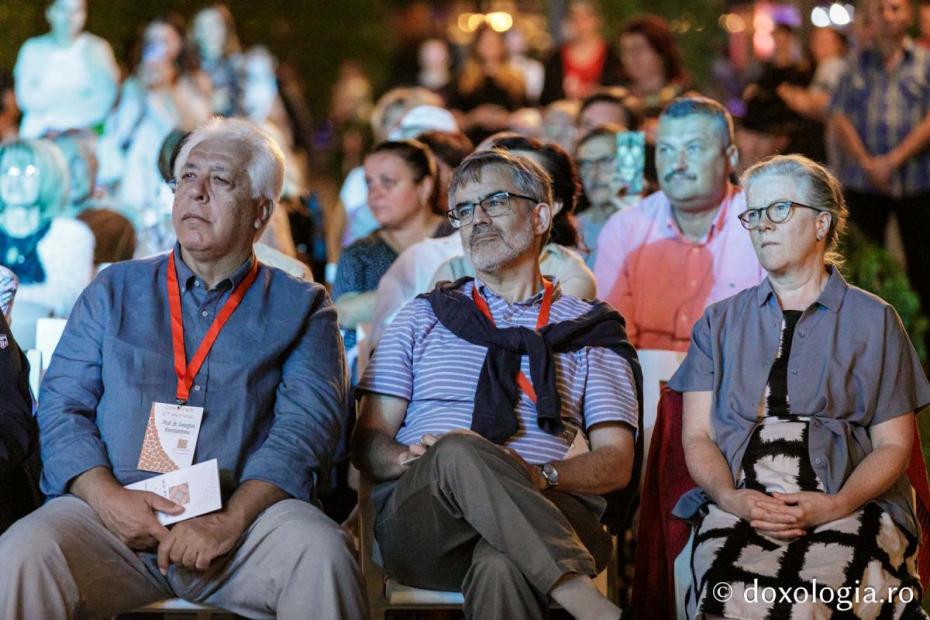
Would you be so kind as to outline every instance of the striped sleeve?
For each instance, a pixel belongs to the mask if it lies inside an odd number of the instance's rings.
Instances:
[[[367,392],[398,397],[410,401],[413,393],[413,352],[416,340],[417,322],[418,314],[422,315],[424,311],[422,304],[426,304],[428,311],[428,301],[415,299],[403,307],[394,321],[385,331],[370,360],[356,389],[359,396]]]
[[[601,347],[592,347],[587,350],[587,363],[588,367],[583,404],[584,421],[586,430],[597,424],[607,422],[624,422],[634,429],[638,429],[638,404],[634,376],[628,361],[609,349]]]

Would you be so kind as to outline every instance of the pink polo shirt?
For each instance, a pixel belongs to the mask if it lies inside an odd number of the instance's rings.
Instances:
[[[687,351],[693,326],[707,306],[758,284],[765,274],[757,259],[748,233],[739,223],[737,215],[746,209],[745,196],[738,188],[730,186],[707,236],[699,242],[692,242],[683,236],[673,216],[670,203],[663,192],[659,191],[647,197],[636,207],[616,213],[606,223],[598,239],[598,252],[594,269],[597,286],[597,297],[612,304],[625,318],[627,332],[636,348]]]

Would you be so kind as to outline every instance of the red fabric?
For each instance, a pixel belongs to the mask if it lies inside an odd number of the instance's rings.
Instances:
[[[662,392],[646,468],[640,506],[639,528],[634,566],[633,610],[636,617],[663,619],[675,619],[674,592],[674,562],[686,544],[690,533],[690,524],[671,515],[671,511],[681,495],[696,486],[687,471],[681,439],[682,425],[682,395],[666,387]],[[918,556],[918,567],[924,592],[930,582],[930,483],[915,420],[914,444],[907,473],[916,496],[916,515],[922,530]]]
[[[690,533],[690,524],[670,514],[680,496],[695,486],[687,470],[681,438],[682,428],[682,395],[665,387],[662,391],[658,407],[658,412],[647,461],[640,505],[639,529],[634,564],[633,608],[635,618],[675,619],[674,592],[674,561],[686,544]]]
[[[599,52],[584,65],[575,63],[570,53],[568,45],[562,48],[561,53],[564,77],[563,81],[571,85],[566,91],[577,91],[578,94],[585,93],[582,97],[587,94],[600,83],[607,54],[607,44],[601,41]],[[567,97],[570,92],[566,92]]]
[[[920,437],[915,418],[914,429],[914,443],[912,450],[911,458],[907,471],[908,478],[915,492],[916,502],[916,516],[921,529],[921,537],[917,563],[922,587],[925,592],[930,582],[930,482],[928,478],[927,467],[923,455]]]

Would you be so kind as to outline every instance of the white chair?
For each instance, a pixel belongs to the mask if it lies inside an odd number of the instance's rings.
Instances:
[[[643,376],[643,441],[644,455],[648,455],[653,431],[655,426],[658,407],[662,386],[669,381],[685,357],[685,353],[662,350],[641,350],[637,353]],[[643,466],[640,484],[645,470]]]
[[[26,353],[30,366],[29,382],[34,398],[37,402],[39,394],[39,388],[64,329],[66,323],[65,319],[43,317],[36,320],[32,340],[34,348],[27,349]]]
[[[134,611],[138,613],[185,614],[191,614],[195,615],[196,620],[209,620],[214,613],[228,613],[221,609],[207,605],[194,603],[178,598],[174,598],[155,602]]]
[[[37,321],[42,318],[51,317],[53,313],[51,308],[43,305],[20,300],[13,303],[10,319],[10,327],[19,347],[23,350],[36,348],[36,337]]]
[[[42,353],[37,349],[28,349],[25,353],[28,362],[30,366],[29,375],[29,385],[32,393],[33,399],[37,400],[39,387],[42,376]]]
[[[42,354],[42,369],[43,373],[48,368],[55,350],[61,338],[67,322],[66,319],[58,318],[39,318],[36,323],[35,340],[35,348],[39,350]]]

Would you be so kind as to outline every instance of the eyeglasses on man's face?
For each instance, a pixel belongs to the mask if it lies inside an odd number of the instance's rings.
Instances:
[[[476,202],[469,202],[459,203],[446,213],[453,228],[460,228],[468,225],[473,221],[476,209],[480,207],[488,217],[495,218],[512,212],[512,200],[521,199],[539,203],[539,199],[506,191],[497,191]]]
[[[800,207],[810,209],[819,212],[823,210],[790,200],[779,200],[772,203],[763,208],[748,209],[737,216],[745,229],[751,230],[761,225],[763,212],[770,222],[775,223],[783,223],[789,218],[796,207]]]

